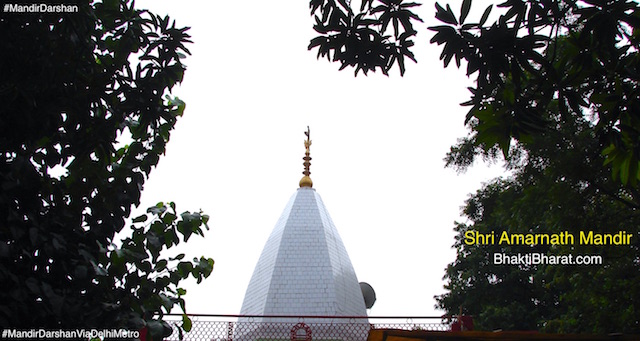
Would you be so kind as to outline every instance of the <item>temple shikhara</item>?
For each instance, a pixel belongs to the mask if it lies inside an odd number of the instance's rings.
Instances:
[[[323,337],[338,340],[365,340],[369,326],[366,313],[365,299],[346,249],[323,201],[314,188],[310,175],[310,132],[308,129],[305,142],[304,171],[298,188],[286,205],[262,251],[246,291],[240,314],[255,317],[239,318],[233,340],[280,339],[284,335],[297,334],[302,338],[312,332],[321,333]],[[340,323],[351,323],[353,333],[346,335],[344,329],[337,335],[331,335],[329,328]],[[317,317],[302,323],[300,317]],[[284,322],[291,322],[294,328],[289,327]],[[339,318],[346,316],[354,317],[350,319]]]

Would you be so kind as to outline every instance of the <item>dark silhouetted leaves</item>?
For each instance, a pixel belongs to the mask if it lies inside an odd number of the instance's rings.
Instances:
[[[428,28],[435,32],[430,42],[442,45],[441,59],[446,67],[454,59],[459,68],[463,60],[467,62],[467,75],[475,77],[475,83],[470,100],[463,103],[470,108],[466,122],[477,135],[476,140],[487,150],[497,146],[505,156],[509,154],[512,140],[523,141],[550,128],[547,117],[556,114],[568,119],[572,115],[589,115],[598,128],[596,138],[602,141],[602,151],[615,179],[635,188],[640,178],[640,106],[640,98],[636,95],[640,80],[638,47],[640,42],[640,6],[634,1],[580,2],[560,0],[519,1],[509,0],[497,6],[503,11],[496,22],[486,24],[493,5],[486,8],[477,24],[469,23],[467,18],[471,5],[471,0],[464,0],[458,18],[449,5],[444,7],[437,2],[435,17],[444,24]],[[486,110],[494,112],[487,117]]]
[[[130,0],[79,2],[77,13],[8,15],[0,16],[0,37],[3,46],[0,50],[0,231],[0,279],[3,289],[0,295],[0,325],[18,328],[77,329],[140,329],[146,325],[156,338],[171,330],[160,318],[176,304],[184,310],[184,300],[175,291],[183,277],[176,267],[182,257],[163,259],[164,251],[193,235],[200,235],[209,217],[200,213],[176,213],[174,204],[159,204],[133,220],[130,234],[123,231],[132,209],[140,204],[140,195],[145,181],[164,153],[172,130],[185,108],[184,102],[169,93],[182,79],[186,68],[181,59],[190,52],[185,46],[190,42],[187,28],[179,28],[168,18],[134,8]],[[189,275],[200,281],[211,273],[213,260],[194,259]]]
[[[308,49],[318,48],[318,58],[323,57],[341,64],[340,70],[350,67],[355,67],[355,76],[361,70],[365,75],[370,71],[374,72],[379,68],[384,75],[397,63],[402,76],[405,71],[404,57],[417,61],[410,49],[414,44],[411,39],[417,32],[413,27],[413,21],[423,21],[409,9],[420,4],[398,0],[377,0],[375,7],[373,0],[362,1],[359,13],[355,14],[349,3],[342,1],[336,2],[332,0],[319,1],[311,0],[310,4],[311,12],[315,19],[314,30],[321,35],[311,39]]]

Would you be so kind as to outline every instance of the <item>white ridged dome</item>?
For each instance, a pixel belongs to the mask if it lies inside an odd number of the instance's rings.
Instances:
[[[290,199],[265,245],[247,289],[241,311],[241,315],[283,315],[366,316],[366,309],[361,289],[345,247],[320,197],[312,187],[301,187]]]
[[[310,131],[307,126],[305,146],[304,176],[300,181],[300,187],[290,199],[265,245],[254,271],[246,292],[240,314],[258,316],[295,316],[293,317],[262,317],[240,318],[234,331],[234,340],[283,339],[294,325],[299,322],[301,316],[323,316],[323,318],[314,318],[306,326],[333,340],[365,340],[370,326],[367,318],[364,298],[346,249],[320,197],[312,187],[309,168],[311,159],[309,149],[311,145]],[[336,324],[349,323],[350,327],[347,332],[339,332],[332,326]],[[363,317],[355,319],[334,319],[333,316]]]

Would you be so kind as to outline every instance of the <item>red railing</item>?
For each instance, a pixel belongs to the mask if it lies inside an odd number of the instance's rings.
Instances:
[[[190,315],[192,322],[192,329],[183,335],[183,340],[196,341],[268,341],[312,340],[333,341],[365,341],[371,329],[395,329],[441,331],[451,330],[451,323],[446,322],[447,318],[439,317],[392,316],[306,316],[284,315],[271,316],[243,315]],[[172,315],[163,317],[173,328],[173,334],[165,340],[180,340],[177,326],[182,324],[181,316]]]

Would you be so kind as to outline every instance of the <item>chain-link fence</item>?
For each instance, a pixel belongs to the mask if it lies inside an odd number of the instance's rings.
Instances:
[[[328,316],[250,316],[228,315],[190,315],[192,323],[192,329],[183,335],[183,340],[196,341],[286,341],[294,340],[341,341],[365,341],[371,329],[393,329],[443,331],[451,330],[451,324],[440,317],[350,317]],[[165,316],[165,320],[173,327],[173,334],[165,340],[180,340],[178,329],[182,322],[181,316]]]

